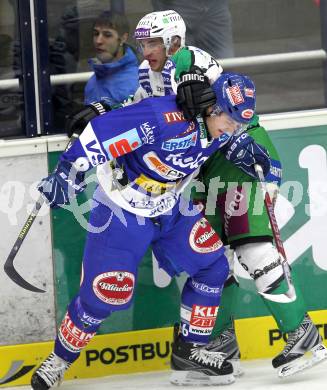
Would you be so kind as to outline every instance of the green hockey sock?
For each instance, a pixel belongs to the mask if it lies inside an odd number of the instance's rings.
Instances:
[[[295,289],[297,298],[294,302],[286,303],[282,303],[274,302],[265,298],[263,300],[266,306],[273,316],[280,330],[284,333],[296,330],[295,329],[299,326],[303,319],[306,311],[303,297],[297,282],[293,271],[292,276],[293,282]],[[287,284],[285,280],[283,280],[278,287],[274,290],[269,293],[274,295],[285,293],[287,290]]]
[[[211,339],[214,339],[226,329],[233,327],[234,302],[236,302],[239,289],[238,285],[234,277],[231,277],[224,286],[223,290],[217,318],[214,328],[212,332]]]

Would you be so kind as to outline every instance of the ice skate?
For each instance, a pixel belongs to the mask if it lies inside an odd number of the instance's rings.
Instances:
[[[51,388],[56,384],[60,384],[63,379],[64,374],[66,370],[70,367],[71,363],[67,362],[59,357],[52,352],[48,357],[37,369],[34,373],[31,379],[31,385],[33,390],[47,390]]]
[[[217,352],[221,352],[227,355],[225,359],[233,365],[233,372],[234,376],[238,377],[244,374],[244,372],[241,367],[240,362],[240,352],[236,337],[234,328],[232,327],[225,330],[216,338],[209,343],[206,347],[207,351]]]
[[[171,375],[170,382],[176,385],[192,385],[196,386],[207,385],[226,385],[234,382],[233,369],[232,365],[225,360],[225,353],[207,351],[204,347],[196,344],[183,341],[178,334],[179,326],[175,326],[174,331],[174,341],[172,349],[171,363],[171,367],[173,371]]]
[[[294,331],[288,334],[288,340],[283,351],[272,360],[273,367],[278,369],[278,377],[286,377],[292,375],[305,369],[307,369],[327,358],[327,349],[322,343],[322,339],[316,327],[307,314],[298,328]]]

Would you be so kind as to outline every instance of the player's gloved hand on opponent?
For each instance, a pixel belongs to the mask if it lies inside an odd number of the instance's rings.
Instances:
[[[196,116],[204,114],[208,108],[216,103],[216,96],[209,83],[208,78],[199,71],[198,72],[194,71],[189,73],[182,73],[180,79],[177,89],[176,103],[182,110],[186,120],[194,120]]]
[[[85,172],[78,172],[69,161],[60,161],[54,172],[44,179],[38,184],[37,188],[46,199],[51,208],[57,208],[63,205],[69,205],[71,198],[84,191],[87,185],[83,183]]]
[[[101,101],[102,102],[94,102],[89,104],[75,112],[70,115],[67,120],[65,126],[65,130],[69,138],[74,134],[80,135],[83,131],[87,125],[90,120],[109,111],[111,111],[111,107],[105,102]]]
[[[226,159],[232,162],[239,168],[252,177],[257,178],[257,175],[255,171],[254,164],[259,164],[262,168],[265,177],[269,172],[271,163],[269,154],[267,150],[262,146],[256,143],[253,138],[246,133],[242,133],[241,135],[231,137],[224,152]]]

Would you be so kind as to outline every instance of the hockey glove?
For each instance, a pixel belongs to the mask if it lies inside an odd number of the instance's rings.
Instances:
[[[242,133],[241,135],[231,137],[224,152],[226,159],[232,162],[239,168],[252,177],[257,179],[257,175],[254,168],[254,164],[259,164],[262,168],[265,177],[269,173],[270,169],[270,159],[268,151],[262,146],[256,143],[253,138],[246,133]]]
[[[177,90],[176,102],[178,106],[182,109],[184,116],[186,120],[194,120],[197,115],[205,114],[207,108],[215,104],[216,102],[216,96],[213,90],[210,85],[207,77],[202,74],[194,73],[185,73],[181,75]]]
[[[78,172],[69,161],[61,161],[58,165],[54,172],[44,179],[38,184],[37,188],[46,199],[51,208],[57,208],[63,205],[69,205],[71,198],[84,191],[87,186],[83,183],[84,179],[84,172]]]
[[[111,110],[110,106],[104,102],[93,102],[79,110],[74,112],[73,114],[69,116],[66,122],[65,130],[69,138],[74,134],[80,135],[83,131],[87,125],[89,121],[99,115],[101,115]]]

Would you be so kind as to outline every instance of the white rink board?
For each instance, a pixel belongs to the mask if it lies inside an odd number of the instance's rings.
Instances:
[[[141,390],[145,389],[158,390],[174,389],[176,390],[189,389],[199,389],[208,390],[212,389],[247,390],[326,390],[327,374],[327,361],[324,362],[308,370],[286,379],[279,379],[271,365],[271,360],[253,360],[242,362],[242,364],[245,374],[234,383],[226,386],[201,386],[195,387],[189,386],[185,387],[181,386],[175,386],[169,383],[169,372],[165,371],[142,374],[120,375],[95,379],[66,381],[62,383],[60,390]],[[29,386],[11,387],[10,390],[31,390]]]
[[[1,299],[0,320],[3,325],[0,329],[0,345],[9,345],[29,343],[54,339],[55,333],[55,312],[53,286],[53,273],[50,222],[48,209],[41,210],[28,235],[17,255],[14,263],[19,273],[31,283],[47,291],[43,295],[24,290],[9,279],[2,269],[2,265],[7,257],[33,206],[38,195],[34,184],[48,174],[47,153],[36,153],[30,154],[0,157],[0,174],[1,178],[0,193],[0,255],[1,261],[0,284],[0,295]],[[4,155],[4,148],[0,146],[0,155]],[[28,142],[31,147],[36,149],[29,139]]]

